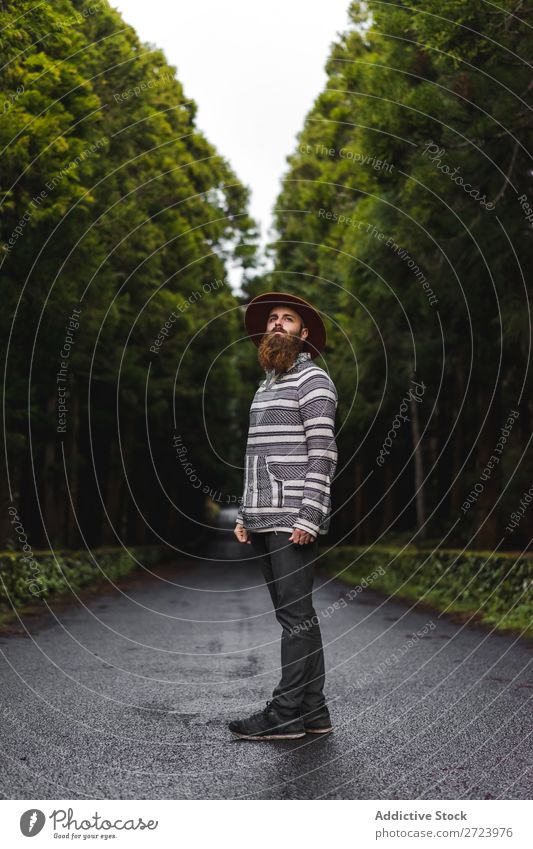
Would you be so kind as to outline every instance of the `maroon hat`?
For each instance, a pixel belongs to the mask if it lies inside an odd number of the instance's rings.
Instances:
[[[266,330],[268,316],[273,307],[277,305],[287,305],[293,308],[302,319],[309,332],[308,336],[303,345],[302,351],[308,351],[313,359],[324,350],[326,343],[326,329],[321,317],[314,307],[302,298],[288,293],[280,292],[268,292],[257,296],[250,301],[247,307],[244,320],[247,333],[258,347]]]

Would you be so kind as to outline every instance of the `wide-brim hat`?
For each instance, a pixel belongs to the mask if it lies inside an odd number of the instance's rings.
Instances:
[[[277,305],[287,305],[293,308],[301,317],[309,332],[301,351],[308,351],[313,359],[324,350],[326,343],[326,329],[321,317],[315,308],[303,298],[289,293],[279,292],[267,292],[254,297],[247,306],[244,319],[246,331],[258,347],[265,333],[268,316],[272,308]]]

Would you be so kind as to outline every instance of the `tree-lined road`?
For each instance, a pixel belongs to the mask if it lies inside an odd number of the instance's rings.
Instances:
[[[223,528],[206,551],[206,559],[183,563],[161,580],[143,579],[128,585],[125,596],[115,592],[28,625],[30,636],[3,636],[0,641],[3,684],[0,705],[4,735],[0,793],[6,798],[258,798],[262,799],[467,798],[531,799],[531,701],[533,686],[531,643],[446,621],[427,611],[410,612],[405,604],[387,602],[368,591],[328,616],[321,615],[328,673],[328,690],[336,732],[322,739],[308,738],[290,742],[251,743],[233,738],[226,727],[227,720],[262,708],[279,676],[279,631],[257,566],[247,560],[250,548],[233,541],[229,528]],[[318,576],[315,599],[317,613],[331,607],[348,593],[347,585]],[[403,653],[402,647],[417,630],[421,636]]]

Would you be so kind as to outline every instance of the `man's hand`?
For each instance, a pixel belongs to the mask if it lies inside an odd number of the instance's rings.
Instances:
[[[296,544],[306,544],[314,541],[315,537],[313,535],[298,528],[293,528],[293,532],[289,538],[289,542],[293,542]]]
[[[237,523],[235,528],[234,533],[239,542],[251,544],[251,540],[248,537],[248,533],[241,523]]]

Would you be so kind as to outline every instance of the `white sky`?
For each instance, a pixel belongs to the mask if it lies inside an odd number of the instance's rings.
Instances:
[[[211,0],[110,0],[127,22],[134,26],[140,38],[162,48],[184,86],[186,96],[195,100],[198,107],[197,123],[221,154],[228,159],[239,179],[252,190],[251,214],[261,224],[264,242],[268,237],[272,209],[280,188],[280,179],[286,170],[285,157],[294,150],[296,135],[302,126],[305,115],[324,86],[326,79],[324,68],[331,44],[347,26],[349,0]]]

